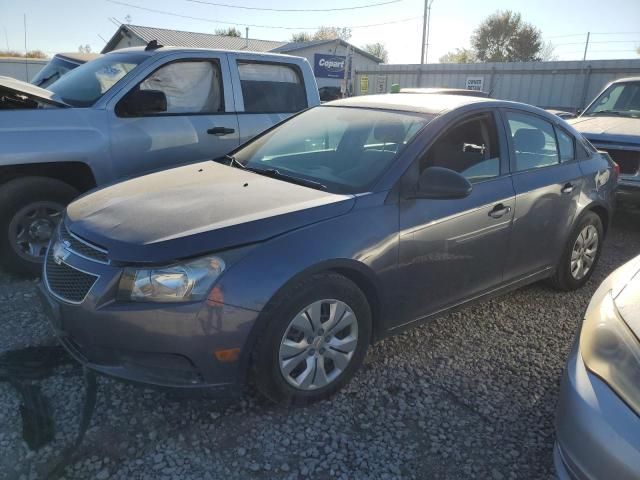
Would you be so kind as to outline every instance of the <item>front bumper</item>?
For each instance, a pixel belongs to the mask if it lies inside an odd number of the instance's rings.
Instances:
[[[205,302],[174,304],[119,302],[114,299],[121,270],[110,265],[101,265],[76,256],[71,256],[64,261],[71,266],[100,276],[82,303],[69,303],[53,295],[44,281],[39,290],[39,295],[58,339],[71,355],[86,367],[103,374],[124,380],[148,385],[188,389],[202,388],[238,391],[241,387],[245,376],[249,335],[258,315],[255,311],[222,304],[210,306]],[[214,353],[230,349],[240,349],[237,358],[219,360]]]
[[[556,420],[557,441],[554,451],[554,460],[557,477],[562,480],[589,480],[606,479],[628,480],[640,478],[640,417],[634,412],[601,380],[586,369],[576,343],[569,358],[561,386],[559,403]]]

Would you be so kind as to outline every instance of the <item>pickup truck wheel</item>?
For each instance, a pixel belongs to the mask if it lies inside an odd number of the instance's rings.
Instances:
[[[12,273],[24,276],[36,276],[40,274],[42,264],[50,238],[60,219],[65,206],[79,194],[76,189],[61,181],[43,177],[27,177],[11,180],[0,187],[0,261],[4,267]]]

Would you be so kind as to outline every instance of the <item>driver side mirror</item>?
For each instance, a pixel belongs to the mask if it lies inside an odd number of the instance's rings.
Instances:
[[[410,198],[433,199],[458,199],[467,197],[472,192],[472,185],[466,178],[459,173],[447,168],[439,167],[429,167],[424,170],[419,178],[417,188],[410,196]]]
[[[157,90],[145,90],[135,89],[128,93],[118,104],[116,108],[117,115],[123,117],[140,116],[167,112],[167,100],[164,92]]]

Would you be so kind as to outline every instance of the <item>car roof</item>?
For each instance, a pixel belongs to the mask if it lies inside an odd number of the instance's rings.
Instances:
[[[288,57],[294,59],[299,59],[302,57],[278,53],[266,52],[256,52],[248,50],[213,49],[207,48],[163,46],[148,50],[143,46],[139,46],[137,47],[130,47],[114,50],[107,53],[104,55],[115,55],[125,53],[142,53],[151,56],[161,53],[180,52],[216,52],[235,53],[248,54],[260,56],[276,58]]]
[[[622,78],[614,80],[610,83],[614,84],[617,83],[632,82],[636,82],[640,81],[640,77],[629,77],[625,78]]]
[[[484,97],[488,97],[489,93],[484,91],[464,89],[460,88],[438,87],[427,87],[423,88],[422,87],[418,88],[402,88],[399,93],[411,93],[418,94],[422,93],[431,94],[439,94],[437,93],[454,95],[457,94],[471,96]]]
[[[497,104],[504,103],[495,100],[480,97],[443,94],[390,93],[388,94],[383,94],[359,96],[336,100],[327,103],[324,105],[331,106],[358,107],[362,108],[383,109],[432,114],[439,114],[465,105],[478,103]]]

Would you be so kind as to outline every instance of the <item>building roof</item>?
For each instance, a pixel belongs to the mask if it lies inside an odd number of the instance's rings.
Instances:
[[[343,46],[348,47],[352,47],[354,51],[378,63],[382,63],[382,59],[375,56],[366,51],[352,45],[341,39],[331,39],[327,40],[316,40],[301,42],[289,42],[273,49],[272,52],[283,53],[289,53],[308,48],[330,43],[338,42]]]
[[[103,49],[102,54],[113,50],[120,40],[127,35],[133,35],[145,42],[157,40],[159,44],[168,46],[239,50],[247,50],[261,52],[267,52],[286,44],[285,42],[267,40],[251,39],[213,34],[182,31],[126,24],[122,24]]]
[[[354,51],[378,63],[382,63],[381,59],[340,39],[318,40],[303,42],[287,42],[246,38],[175,30],[126,24],[122,24],[116,32],[106,44],[101,53],[106,53],[114,50],[117,44],[126,36],[132,35],[147,43],[152,40],[157,40],[159,44],[167,46],[232,50],[245,50],[259,52],[291,53],[314,46],[338,42],[344,47],[352,47]]]

